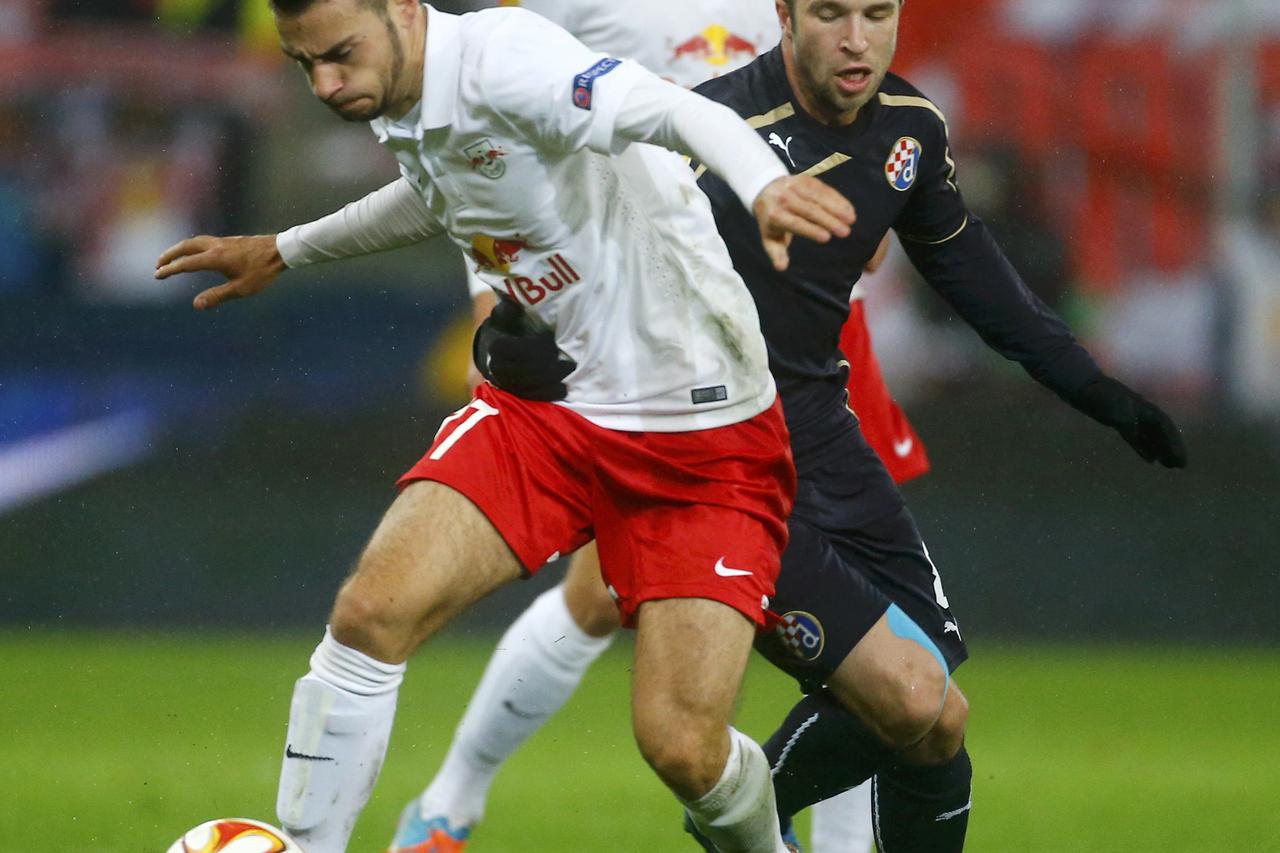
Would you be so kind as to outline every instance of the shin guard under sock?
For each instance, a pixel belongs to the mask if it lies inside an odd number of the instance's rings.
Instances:
[[[687,815],[700,835],[724,853],[784,853],[767,762],[760,746],[737,730],[730,729],[730,750],[722,776],[712,790],[697,800],[684,803]]]
[[[892,749],[853,714],[840,705],[830,692],[825,689],[807,695],[793,708],[781,726],[763,746],[771,767],[779,814],[784,826],[803,808],[841,793],[865,781],[893,755]]]
[[[972,767],[966,750],[962,748],[950,761],[942,765],[920,766],[892,762],[877,771],[873,781],[873,819],[877,846],[881,853],[950,853],[963,850],[971,802]]]
[[[394,716],[398,688],[403,676],[404,664],[385,664],[337,642],[328,631],[311,658],[311,671],[297,682],[291,705],[288,731],[277,802],[277,813],[281,823],[309,853],[344,853],[359,813],[370,796],[386,751]]]

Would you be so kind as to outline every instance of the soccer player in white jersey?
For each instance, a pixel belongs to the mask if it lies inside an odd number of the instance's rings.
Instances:
[[[848,201],[816,180],[789,176],[769,149],[737,115],[627,62],[595,53],[545,19],[516,8],[453,16],[412,0],[272,0],[282,47],[306,72],[313,92],[345,120],[368,121],[401,165],[401,179],[323,219],[271,236],[186,239],[160,256],[156,276],[215,269],[229,280],[195,296],[197,309],[261,292],[287,267],[395,248],[439,234],[495,258],[485,280],[554,331],[554,341],[577,365],[562,404],[523,401],[486,383],[469,406],[445,420],[425,456],[400,481],[401,490],[339,593],[325,635],[293,693],[277,805],[279,819],[309,853],[341,853],[377,778],[407,660],[419,645],[475,600],[595,537],[624,624],[637,628],[632,724],[641,753],[683,804],[699,831],[724,851],[784,852],[767,763],[759,746],[728,725],[752,640],[773,594],[796,478],[752,298],[732,267],[704,197],[681,158],[647,142],[697,157],[721,174],[755,213],[768,256],[783,270],[793,235],[821,241],[848,235],[855,216]]]
[[[424,846],[414,846],[413,853],[445,853],[462,850],[484,812],[489,788],[505,760],[567,700],[592,662],[607,648],[617,626],[617,611],[602,585],[597,550],[588,545],[573,556],[563,584],[539,597],[505,633],[465,713],[445,761],[419,801],[428,836]],[[621,4],[607,0],[503,0],[499,5],[524,7],[560,25],[593,48],[612,55],[632,58],[665,78],[690,88],[710,78],[736,69],[777,44],[781,33],[773,0],[651,0],[642,4]],[[859,304],[843,332],[845,351],[851,362],[850,392],[868,439],[899,482],[928,469],[922,443],[915,439],[908,460],[891,450],[903,432],[914,439],[911,427],[887,391],[870,347],[864,315]],[[872,846],[870,781],[812,808],[812,853],[858,853]],[[476,270],[495,260],[473,252],[464,254],[476,323],[489,316],[498,299]],[[472,364],[473,383],[480,378]]]

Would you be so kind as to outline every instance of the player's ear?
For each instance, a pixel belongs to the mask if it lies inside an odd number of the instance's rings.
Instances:
[[[411,24],[415,16],[420,13],[421,7],[420,0],[388,0],[388,10],[393,20],[406,27]]]
[[[784,36],[788,35],[791,31],[792,5],[797,0],[775,0],[775,6],[781,30]]]

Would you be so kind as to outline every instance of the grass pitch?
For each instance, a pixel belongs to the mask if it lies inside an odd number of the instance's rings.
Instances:
[[[1273,651],[1199,651],[1141,648],[980,647],[958,675],[972,704],[969,741],[976,772],[970,851],[1161,851],[1280,851],[1280,734],[1280,653]],[[35,630],[0,633],[0,853],[160,853],[186,828],[211,817],[242,815],[273,820],[274,791],[292,681],[303,671],[316,637],[64,633]],[[487,819],[474,836],[474,853],[688,851],[675,802],[639,760],[628,726],[629,643],[623,640],[600,661],[570,704],[515,757],[493,787]],[[433,773],[494,642],[488,638],[444,638],[421,653],[410,666],[388,763],[350,849],[355,853],[382,851],[401,807]],[[757,660],[750,672],[737,725],[762,740],[798,695],[790,682]]]

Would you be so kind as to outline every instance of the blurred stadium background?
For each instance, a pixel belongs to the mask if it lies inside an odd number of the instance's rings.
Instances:
[[[442,416],[463,403],[470,327],[459,253],[439,244],[291,274],[267,296],[204,316],[189,309],[195,282],[155,283],[149,274],[161,249],[192,233],[268,233],[326,212],[395,176],[368,129],[335,121],[278,53],[265,0],[0,0],[0,672],[11,685],[0,688],[0,852],[160,849],[186,825],[236,809],[268,817],[288,688],[337,586],[391,496],[393,479],[423,451]],[[975,850],[1280,850],[1280,740],[1268,726],[1280,701],[1280,213],[1280,3],[1256,0],[908,0],[897,66],[942,106],[950,121],[961,186],[1035,290],[1062,313],[1109,369],[1169,408],[1187,434],[1193,467],[1178,474],[1144,467],[1115,435],[1081,418],[992,354],[915,279],[900,254],[868,283],[869,317],[888,380],[929,446],[935,471],[906,490],[977,656],[968,667],[978,771],[992,798],[974,817]],[[590,805],[608,766],[600,753],[580,764],[592,785],[528,763],[529,782],[567,795],[536,808],[543,823],[593,822],[591,850],[678,849],[678,831],[649,842],[609,839],[608,817],[665,825],[673,806],[633,755],[620,686],[607,724],[588,703],[536,745],[561,767],[555,743],[590,757],[589,722],[613,727],[597,745],[637,787]],[[381,808],[384,826],[433,764],[496,633],[557,571],[493,597],[448,634],[446,693],[420,684],[421,704],[439,719],[420,753],[388,768],[404,780]],[[219,710],[194,717],[232,727],[201,752],[188,729],[166,732],[164,707],[213,701]],[[766,672],[742,709],[762,738],[793,694]],[[566,850],[517,822],[507,843],[495,825],[491,850]],[[216,766],[217,784],[164,770],[165,796],[138,795],[166,754],[197,774]],[[625,683],[626,655],[613,654],[602,677]],[[72,792],[81,822],[41,785]],[[1142,786],[1179,777],[1164,801]],[[253,785],[234,783],[239,761],[252,761]],[[93,759],[58,770],[63,752]],[[1157,804],[1128,810],[1124,791]],[[1061,784],[1035,772],[1057,761]],[[253,719],[220,717],[254,706]]]

